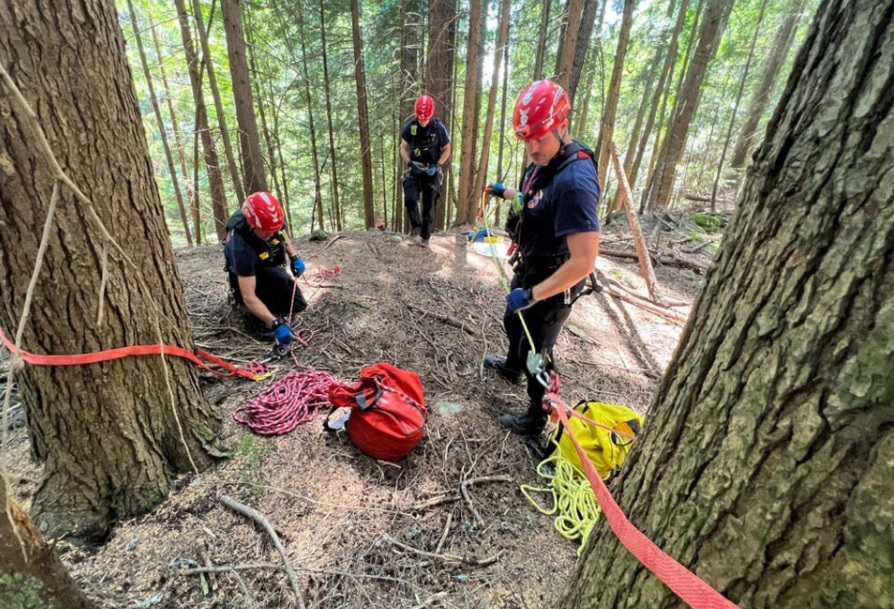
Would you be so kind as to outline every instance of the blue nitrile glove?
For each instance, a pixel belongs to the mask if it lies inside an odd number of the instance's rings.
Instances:
[[[429,176],[433,176],[437,175],[438,169],[437,165],[430,165],[425,171],[425,173]]]
[[[306,268],[305,264],[301,257],[296,255],[291,258],[291,269],[293,273],[296,278],[300,278],[304,272]]]
[[[506,297],[507,306],[510,314],[527,309],[534,305],[536,301],[534,300],[533,293],[531,288],[515,288]]]
[[[292,342],[294,336],[290,328],[286,322],[281,316],[273,322],[274,337],[275,341],[280,344],[288,344]]]
[[[485,190],[488,195],[496,197],[503,198],[506,188],[501,182],[499,182],[488,185]]]

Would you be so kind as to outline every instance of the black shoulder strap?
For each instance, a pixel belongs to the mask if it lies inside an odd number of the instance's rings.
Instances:
[[[573,162],[586,159],[591,161],[598,170],[597,161],[592,150],[580,142],[574,140],[563,148],[562,154],[554,159],[538,173],[529,191],[535,193],[546,188],[557,174],[561,172],[564,168]]]
[[[225,229],[227,232],[238,229],[240,230],[247,226],[244,215],[240,209],[231,215],[226,224]]]

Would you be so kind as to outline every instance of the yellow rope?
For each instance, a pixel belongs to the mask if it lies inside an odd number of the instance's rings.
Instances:
[[[538,475],[550,482],[548,487],[536,487],[529,485],[523,485],[519,488],[523,494],[536,509],[546,515],[556,515],[553,525],[563,537],[572,541],[580,538],[581,542],[577,552],[580,554],[601,513],[592,488],[582,472],[556,451],[552,456],[542,461],[536,469]],[[532,493],[550,494],[553,500],[553,507],[549,509],[543,507],[533,498]]]

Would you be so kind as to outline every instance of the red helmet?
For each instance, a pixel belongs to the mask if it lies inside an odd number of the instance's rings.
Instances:
[[[433,117],[435,110],[434,100],[429,95],[422,95],[415,101],[415,114],[418,119],[423,120],[427,120]]]
[[[274,233],[280,231],[284,222],[284,215],[280,202],[269,192],[262,191],[253,193],[243,203],[241,209],[248,225],[260,231]]]
[[[516,103],[513,115],[513,124],[517,138],[527,140],[538,138],[558,127],[567,116],[570,109],[570,102],[566,91],[559,85],[549,80],[541,80],[530,83],[520,94]]]

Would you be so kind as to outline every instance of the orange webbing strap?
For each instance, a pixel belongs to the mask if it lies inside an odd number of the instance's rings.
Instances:
[[[32,365],[51,366],[84,365],[132,356],[155,355],[169,355],[184,358],[194,363],[204,370],[223,377],[239,376],[253,380],[261,380],[264,375],[236,366],[201,349],[197,349],[195,353],[184,348],[166,345],[154,344],[125,347],[90,353],[73,355],[41,355],[19,350],[18,355],[24,361]],[[8,338],[1,328],[0,339],[6,348],[12,352],[15,346]],[[210,367],[209,363],[228,371],[222,372]]]
[[[650,571],[654,574],[682,600],[694,609],[739,609],[737,605],[728,600],[708,584],[661,549],[632,524],[611,495],[607,487],[579,443],[570,426],[567,411],[571,409],[554,393],[548,393],[544,398],[558,415],[574,445],[579,457],[585,474],[590,483],[601,509],[613,531],[624,546]]]

